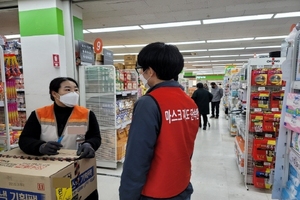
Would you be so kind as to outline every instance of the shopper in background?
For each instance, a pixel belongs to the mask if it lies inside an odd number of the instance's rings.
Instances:
[[[212,112],[212,116],[209,118],[213,118],[218,119],[219,116],[220,102],[223,95],[223,89],[218,87],[215,82],[212,82],[211,85],[211,92],[213,96],[213,98],[211,104]]]
[[[208,91],[204,89],[204,85],[201,83],[197,83],[197,90],[193,92],[192,99],[194,100],[198,107],[199,113],[199,126],[201,129],[201,115],[203,119],[203,130],[206,130],[207,124],[208,123],[207,114],[209,114],[209,104],[211,101],[213,97],[213,95]]]
[[[204,83],[203,88],[208,91],[209,91],[209,89],[207,83]]]
[[[132,122],[129,133],[124,164],[119,191],[120,200],[153,200],[157,199],[182,200],[189,200],[193,190],[190,180],[191,176],[191,159],[193,152],[196,135],[198,131],[199,121],[198,108],[194,102],[180,87],[179,83],[173,80],[182,70],[184,65],[184,61],[182,56],[177,47],[159,42],[148,44],[143,48],[138,56],[137,70],[140,75],[141,80],[150,87],[146,95],[142,97],[135,103]]]
[[[33,111],[28,119],[20,136],[19,143],[20,148],[27,154],[36,155],[54,155],[59,154],[60,148],[77,150],[77,154],[82,158],[91,158],[95,157],[95,151],[100,147],[101,141],[99,126],[95,114],[91,111],[83,107],[77,105],[79,98],[78,84],[74,79],[67,77],[60,77],[52,80],[49,87],[50,99],[55,102],[51,105],[46,106]],[[78,135],[74,131],[73,127],[77,127],[75,131],[82,130],[83,142],[77,149],[77,139]],[[98,199],[98,193],[96,189],[87,199],[90,200],[94,200]]]

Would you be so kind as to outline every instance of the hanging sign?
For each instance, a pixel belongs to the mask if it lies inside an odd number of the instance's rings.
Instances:
[[[55,68],[59,68],[60,66],[59,55],[58,54],[54,54],[52,55],[53,61],[53,65]]]
[[[94,59],[94,54],[93,45],[90,44],[82,41],[78,41],[79,50],[81,62],[89,63],[94,64],[95,60]]]
[[[102,52],[103,44],[101,39],[100,38],[96,38],[94,42],[94,51],[97,55],[98,54]]]

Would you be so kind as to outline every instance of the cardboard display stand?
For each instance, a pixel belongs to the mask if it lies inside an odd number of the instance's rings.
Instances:
[[[79,199],[83,200],[97,188],[96,159],[78,159],[78,157],[75,150],[60,150],[58,155],[52,156],[31,156],[24,153],[19,149],[16,149],[0,154],[0,199],[15,200],[79,200]]]

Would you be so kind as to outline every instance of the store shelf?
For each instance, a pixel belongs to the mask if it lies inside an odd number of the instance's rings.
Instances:
[[[131,120],[127,121],[126,121],[122,123],[121,124],[116,126],[116,129],[124,128],[125,127],[129,124],[131,124]]]
[[[86,98],[96,97],[107,96],[113,96],[116,94],[114,93],[86,93],[85,96],[86,94]]]
[[[27,108],[18,108],[18,111],[24,111],[25,113],[26,109]]]
[[[126,91],[122,91],[116,92],[116,95],[120,95],[124,96],[131,95],[136,95],[137,94],[137,90],[130,90]]]
[[[19,147],[19,145],[17,144],[13,144],[9,146],[11,147],[9,148],[14,149]]]
[[[17,92],[25,92],[25,89],[16,89]]]
[[[294,81],[293,85],[293,89],[300,90],[300,81]]]
[[[240,173],[243,174],[244,174],[244,167],[241,167],[240,163],[239,165],[239,159],[240,158],[236,157],[236,161],[237,165],[238,168]]]
[[[23,130],[24,127],[11,127],[12,130]]]
[[[242,144],[244,143],[242,142],[243,140],[240,136],[236,136],[235,139],[235,143],[237,147],[238,151],[241,156],[242,159],[244,159],[244,146]]]

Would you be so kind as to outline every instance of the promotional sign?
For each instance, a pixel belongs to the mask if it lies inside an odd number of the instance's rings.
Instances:
[[[104,65],[113,65],[113,52],[109,50],[105,49],[103,49],[103,59]]]
[[[93,45],[90,44],[82,41],[78,41],[78,44],[80,56],[81,62],[89,63],[94,64],[95,60],[94,58],[94,54]]]

